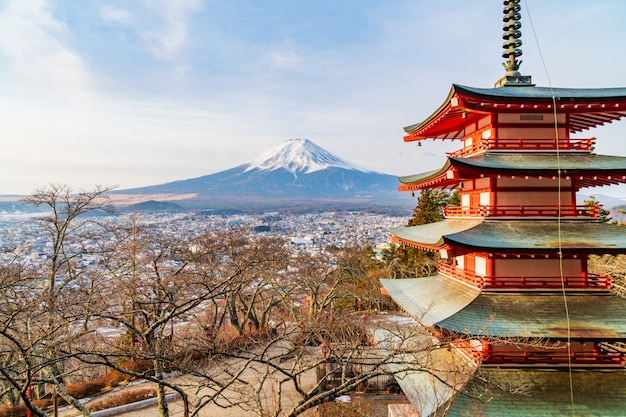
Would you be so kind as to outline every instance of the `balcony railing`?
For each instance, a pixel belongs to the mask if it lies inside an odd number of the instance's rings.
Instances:
[[[436,262],[438,272],[449,277],[463,282],[477,288],[483,288],[485,283],[485,277],[475,274],[474,272],[468,271],[458,268],[451,263],[447,262]]]
[[[528,365],[551,364],[568,364],[584,366],[596,365],[605,365],[623,366],[626,361],[624,355],[618,352],[572,352],[569,354],[565,351],[558,350],[534,351],[504,350],[490,350],[482,353],[482,363],[486,365],[492,365],[521,364]]]
[[[610,290],[612,283],[612,277],[595,275],[581,276],[538,276],[490,276],[480,275],[473,272],[461,269],[448,262],[438,262],[437,265],[438,270],[441,274],[465,283],[477,288],[487,290],[512,290],[516,289],[553,290],[564,288],[573,289]]]
[[[492,206],[481,205],[473,207],[465,207],[451,206],[443,208],[445,217],[538,217],[574,217],[597,218],[599,213],[599,205],[589,206],[582,205],[578,206],[539,205],[502,205]]]
[[[488,139],[479,139],[474,141],[471,145],[456,151],[447,153],[451,157],[462,157],[479,153],[488,150],[527,151],[551,151],[555,150],[566,151],[593,151],[595,143],[595,138],[581,139],[561,139],[557,140],[553,138],[517,138],[513,139],[497,138],[492,138]]]

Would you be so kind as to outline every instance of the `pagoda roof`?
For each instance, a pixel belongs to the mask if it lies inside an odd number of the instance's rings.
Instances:
[[[559,168],[567,174],[599,174],[606,173],[626,174],[626,157],[620,156],[562,152],[558,154],[554,153],[531,153],[488,152],[482,155],[471,158],[451,158],[453,164],[458,167],[491,172],[511,171],[526,172],[531,171],[535,175],[548,174],[555,174]]]
[[[528,337],[562,339],[570,338],[589,340],[610,340],[626,338],[626,300],[614,295],[593,293],[581,294],[568,294],[565,298],[559,293],[483,293],[463,310],[436,324],[438,326],[455,332],[497,337]],[[565,299],[569,315],[569,332],[566,318]]]
[[[463,137],[464,127],[492,112],[524,112],[528,113],[553,112],[555,100],[557,112],[570,114],[570,132],[577,132],[620,119],[626,115],[626,88],[611,88],[587,89],[537,87],[533,85],[521,85],[492,88],[476,88],[453,84],[447,98],[437,110],[422,122],[403,128],[408,134],[404,141],[410,141],[429,138],[436,139],[459,139]]]
[[[486,175],[493,176],[522,176],[526,177],[557,176],[560,170],[562,176],[578,176],[580,187],[623,183],[626,182],[626,157],[621,156],[603,155],[575,152],[562,152],[558,154],[552,152],[538,153],[489,151],[481,155],[468,158],[448,158],[444,165],[439,169],[413,175],[399,177],[399,181],[404,184],[400,189],[413,189],[436,186],[443,188],[456,185],[464,179],[473,178]]]
[[[393,236],[402,243],[430,250],[437,250],[446,247],[466,248],[475,251],[506,253],[536,253],[543,254],[561,251],[565,253],[608,254],[626,253],[626,234],[622,226],[596,222],[552,219],[546,220],[465,220],[447,219],[442,221],[425,225],[394,228],[389,229]]]
[[[448,220],[416,226],[390,228],[390,232],[404,243],[411,244],[417,244],[421,247],[433,250],[437,250],[444,245],[444,236],[457,233],[477,226],[483,222],[483,219],[475,220]]]
[[[626,87],[608,88],[560,88],[540,87],[532,85],[523,85],[488,88],[479,88],[453,84],[452,90],[467,97],[473,97],[496,101],[503,99],[508,99],[520,101],[528,101],[526,100],[552,102],[553,94],[558,102],[563,101],[583,101],[587,102],[600,101],[615,101],[617,102],[626,101]]]
[[[456,396],[450,408],[446,413],[446,417],[459,417],[471,415],[478,415],[486,417],[503,417],[523,415],[529,417],[559,417],[573,415],[580,417],[614,417],[623,416],[626,402],[626,371],[622,369],[608,370],[569,370],[527,368],[519,369],[482,368],[468,383],[460,394]]]
[[[431,326],[453,315],[467,306],[480,295],[480,289],[464,285],[436,276],[426,278],[412,279],[380,279],[381,283],[393,299],[423,325]],[[420,296],[415,296],[418,291]],[[445,299],[439,299],[445,295]],[[424,300],[428,300],[427,304]]]
[[[467,285],[438,276],[424,278],[412,279],[380,280],[392,298],[417,320],[427,326],[434,326],[460,333],[476,336],[509,337],[522,337],[564,339],[568,337],[585,340],[610,340],[626,338],[626,300],[618,296],[594,293],[578,294],[567,294],[565,299],[562,293],[482,293]],[[569,311],[569,332],[566,317],[565,300]]]

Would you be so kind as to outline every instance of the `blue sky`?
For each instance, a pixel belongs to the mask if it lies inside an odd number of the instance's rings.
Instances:
[[[447,151],[460,147],[458,142],[429,142],[420,147],[402,141],[403,127],[423,120],[444,100],[452,83],[489,88],[502,74],[502,1],[443,0],[307,0],[110,0],[106,1],[0,0],[0,117],[2,140],[0,194],[26,194],[51,182],[67,184],[76,189],[91,189],[95,184],[126,188],[156,184],[209,174],[240,165],[291,138],[307,138],[335,154],[358,165],[394,175],[407,175],[440,167]],[[626,87],[623,21],[626,11],[626,1],[608,1],[522,0],[523,57],[521,72],[532,76],[536,85],[549,85],[539,51],[539,45],[553,87]],[[597,153],[626,154],[623,142],[626,126],[626,120],[581,134],[598,137]],[[611,194],[610,189],[600,189],[592,193]]]

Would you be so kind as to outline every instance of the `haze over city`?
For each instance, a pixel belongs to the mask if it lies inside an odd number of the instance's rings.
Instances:
[[[332,153],[369,169],[399,176],[437,168],[444,162],[445,150],[457,149],[458,143],[427,142],[422,148],[402,142],[403,127],[423,120],[442,103],[452,83],[488,88],[503,75],[501,7],[493,1],[322,1],[312,2],[264,1],[141,0],[78,2],[54,0],[8,0],[0,2],[0,111],[3,128],[3,160],[0,170],[0,194],[26,194],[51,182],[89,189],[98,184],[132,188],[205,175],[243,164],[290,138],[309,138]],[[624,69],[622,21],[626,13],[626,1],[546,1],[527,0],[522,7],[523,54],[521,72],[532,76],[536,85],[560,87],[624,87]],[[624,121],[577,135],[581,137],[598,136],[596,153],[623,155]],[[610,195],[609,187],[596,192]]]

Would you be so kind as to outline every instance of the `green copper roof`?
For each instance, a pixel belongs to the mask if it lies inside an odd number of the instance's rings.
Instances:
[[[446,417],[465,417],[469,416],[496,417],[522,416],[529,417],[561,417],[565,416],[588,417],[623,417],[626,413],[626,373],[623,369],[615,370],[573,370],[571,376],[573,393],[570,389],[570,373],[566,370],[536,369],[508,369],[482,368],[476,378],[471,380],[461,394],[456,397]]]
[[[482,336],[507,337],[524,337],[566,339],[568,335],[565,305],[565,301],[561,293],[483,293],[462,310],[446,319],[436,323],[436,325],[456,332]],[[566,298],[569,315],[569,334],[573,339],[598,340],[610,340],[626,338],[626,299],[608,294],[568,294]],[[447,298],[442,294],[441,298]]]
[[[621,226],[595,222],[572,220],[563,220],[559,223],[556,219],[542,220],[461,220],[447,219],[442,221],[425,225],[407,227],[391,228],[390,232],[399,239],[421,246],[435,249],[447,244],[453,247],[462,247],[474,250],[501,253],[554,253],[560,249],[564,252],[576,253],[613,254],[626,253],[626,229]]]
[[[399,305],[417,320],[427,326],[438,326],[449,330],[475,336],[552,338],[563,339],[568,336],[565,309],[565,301],[561,293],[481,293],[472,287],[437,276],[413,279],[381,280],[382,285]],[[626,299],[608,294],[568,294],[566,299],[569,313],[571,338],[607,340],[626,338]]]
[[[477,289],[464,285],[460,285],[454,282],[434,276],[416,279],[381,279],[381,284],[393,299],[422,324],[430,326],[453,315],[471,303],[481,292]]]
[[[555,88],[531,86],[517,86],[490,88],[478,88],[453,84],[452,89],[457,93],[470,96],[494,99],[510,99],[529,100],[527,99],[552,101],[552,95],[554,95],[557,101],[576,100],[591,101],[599,99],[604,101],[609,100],[619,100],[626,99],[626,87],[610,88]]]
[[[483,219],[475,220],[453,220],[447,219],[442,221],[418,226],[390,228],[391,233],[403,240],[416,243],[434,248],[439,247],[443,244],[443,237],[447,235],[456,233],[473,228],[483,222]]]
[[[452,234],[443,237],[444,242],[452,246],[459,246],[488,251],[501,252],[553,253],[560,249],[564,252],[577,253],[581,252],[598,254],[621,253],[626,253],[626,231],[624,227],[610,224],[571,220],[563,220],[559,222],[555,220],[539,220],[495,221],[487,220],[474,227]]]
[[[452,166],[471,168],[486,172],[494,170],[500,172],[504,171],[508,173],[513,170],[531,175],[546,174],[555,175],[559,166],[564,175],[573,174],[583,174],[626,173],[626,157],[605,155],[561,152],[558,156],[555,152],[545,153],[519,153],[497,152],[488,152],[483,155],[471,158],[452,158],[451,162]]]
[[[598,175],[606,174],[611,175],[626,174],[626,157],[580,153],[561,152],[557,157],[556,153],[488,152],[479,156],[468,158],[449,158],[440,169],[417,174],[399,177],[400,182],[406,184],[415,184],[435,178],[443,174],[452,167],[471,170],[483,173],[496,173],[506,175],[514,174],[535,176],[542,175],[556,175],[559,166],[564,176],[577,174]]]
[[[406,184],[412,184],[419,183],[423,181],[435,178],[444,173],[450,168],[451,164],[450,159],[445,162],[444,166],[439,169],[418,174],[415,174],[406,176],[402,176],[398,178],[401,183]]]

